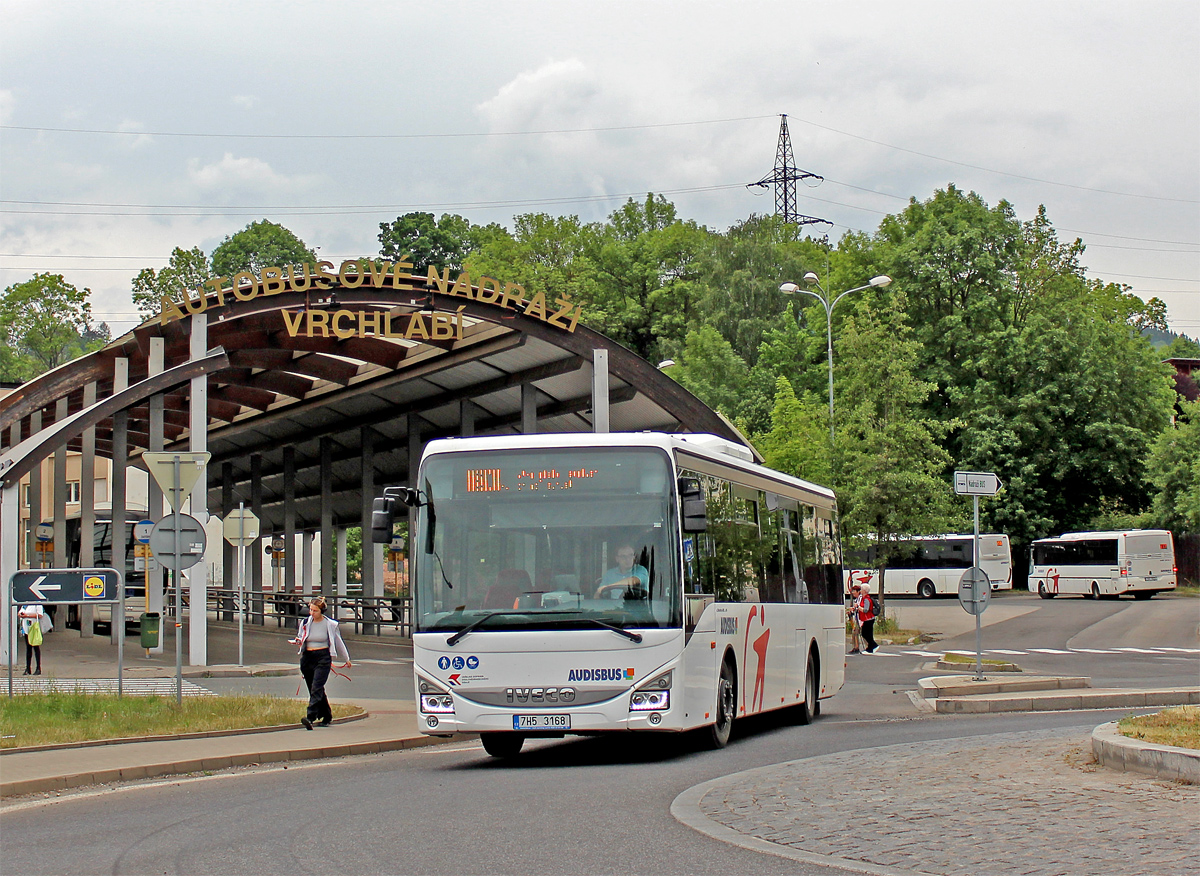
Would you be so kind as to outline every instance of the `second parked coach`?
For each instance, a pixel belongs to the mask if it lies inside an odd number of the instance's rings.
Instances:
[[[1177,572],[1171,532],[1164,530],[1131,530],[1127,531],[1070,533],[1035,541],[1032,546],[1029,586],[1045,600],[1061,594],[1074,594],[1092,598],[1115,598],[1127,593],[1138,599],[1150,598],[1156,593],[1174,589],[1177,585]]]

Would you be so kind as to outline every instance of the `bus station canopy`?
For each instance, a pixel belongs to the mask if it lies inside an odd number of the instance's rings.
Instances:
[[[104,402],[125,386],[151,386],[150,377],[206,357],[222,366],[208,371],[204,446],[212,455],[208,470],[208,509],[225,513],[257,494],[264,532],[283,530],[285,503],[298,530],[320,526],[323,502],[334,526],[358,525],[364,516],[364,491],[407,482],[423,443],[435,438],[469,435],[594,431],[607,413],[609,431],[709,432],[745,444],[735,428],[654,365],[581,323],[582,308],[564,299],[548,302],[514,284],[430,270],[427,278],[364,262],[345,262],[335,275],[329,262],[244,274],[164,303],[162,313],[104,347],[24,384],[0,401],[0,460],[38,432],[81,413],[86,398]],[[164,392],[159,382],[152,394],[128,402],[128,462],[137,465],[145,449],[188,450],[192,445],[191,382],[178,382]],[[113,417],[95,421],[97,455],[112,458]],[[154,398],[162,398],[162,435],[150,429]],[[79,430],[62,429],[68,448],[80,448]],[[227,362],[209,354],[222,347]],[[41,460],[25,460],[22,471]]]

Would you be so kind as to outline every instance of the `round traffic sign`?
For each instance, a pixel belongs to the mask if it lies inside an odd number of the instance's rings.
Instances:
[[[133,531],[134,538],[138,543],[145,544],[149,543],[152,531],[155,524],[152,520],[146,519],[134,524]]]
[[[38,541],[51,541],[53,538],[53,524],[47,523],[39,523],[35,529],[35,536]]]
[[[176,546],[175,515],[168,515],[154,525],[149,542],[150,548],[156,559],[167,569],[186,569],[198,563],[203,558],[207,543],[206,531],[197,519],[189,515],[179,514],[178,546],[179,552],[178,559],[175,554]]]
[[[271,550],[275,552],[283,551],[285,546],[284,538],[281,536],[274,536],[271,541],[270,546]]]
[[[991,582],[987,574],[978,567],[971,567],[964,572],[959,583],[959,601],[964,610],[973,615],[978,615],[982,614],[990,602],[991,592]]]

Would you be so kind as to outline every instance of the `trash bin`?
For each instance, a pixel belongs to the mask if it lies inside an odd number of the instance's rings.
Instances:
[[[141,613],[139,618],[141,646],[147,650],[158,646],[160,633],[160,613],[156,612]]]

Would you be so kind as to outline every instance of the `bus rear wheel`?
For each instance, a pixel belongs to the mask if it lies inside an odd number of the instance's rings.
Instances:
[[[931,580],[925,579],[920,582],[918,586],[918,595],[922,598],[929,599],[934,597],[936,593],[934,585]]]
[[[1101,597],[1100,589],[1097,582],[1093,582],[1091,588],[1091,598],[1098,601]]]
[[[736,691],[734,669],[728,660],[723,663],[717,689],[715,720],[709,728],[708,741],[711,748],[718,749],[724,748],[730,739],[736,704]]]
[[[510,732],[482,732],[480,736],[484,749],[490,756],[500,758],[513,757],[519,754],[523,745],[525,737],[521,734]]]
[[[1048,590],[1044,582],[1038,583],[1038,594],[1041,599],[1051,599],[1056,595]]]

